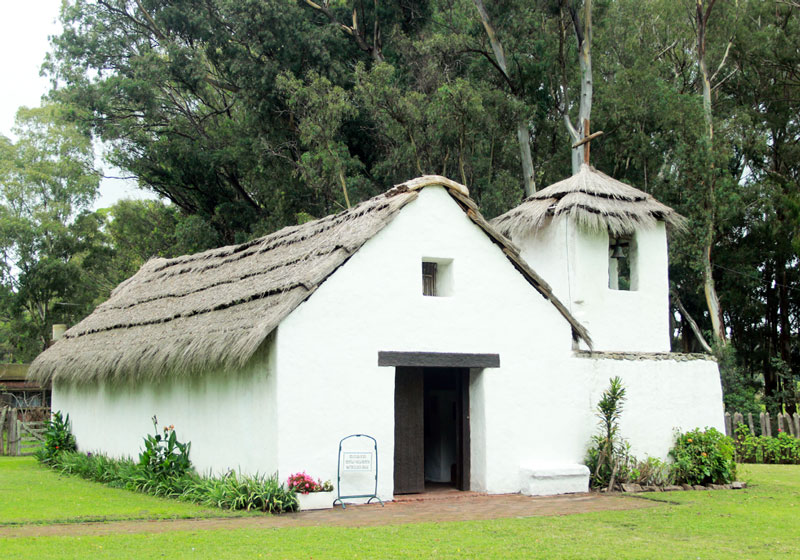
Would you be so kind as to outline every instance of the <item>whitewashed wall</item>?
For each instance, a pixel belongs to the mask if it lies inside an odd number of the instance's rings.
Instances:
[[[338,441],[350,433],[367,433],[379,440],[379,495],[386,500],[392,497],[394,430],[394,368],[377,366],[378,351],[427,351],[501,354],[501,368],[472,372],[470,385],[472,488],[496,493],[520,491],[519,464],[530,459],[581,462],[596,422],[592,411],[610,376],[618,374],[631,383],[631,402],[624,425],[649,424],[630,436],[636,451],[665,456],[675,426],[721,425],[722,414],[718,373],[714,362],[624,362],[573,357],[570,325],[523,279],[498,248],[464,214],[441,187],[428,187],[388,226],[376,236],[280,325],[277,338],[278,351],[279,469],[282,477],[301,469],[316,477],[335,479]],[[453,259],[454,296],[444,298],[426,297],[421,294],[421,263],[424,258]],[[695,375],[704,380],[695,393],[688,389]],[[670,414],[652,414],[661,407]]]
[[[608,233],[588,233],[578,228],[569,220],[558,220],[537,231],[513,240],[520,248],[523,257],[551,286],[558,297],[590,332],[596,350],[643,352],[666,352],[670,351],[668,283],[668,256],[665,226],[661,222],[654,228],[637,230],[635,237],[637,248],[635,262],[631,261],[631,275],[637,286],[637,291],[613,290],[608,287],[609,263],[608,253],[609,243]]]
[[[190,457],[198,472],[220,474],[232,469],[250,473],[271,474],[277,471],[277,421],[275,401],[277,377],[274,373],[274,343],[270,343],[270,355],[244,371],[237,373],[213,371],[192,380],[182,379],[159,383],[86,385],[73,386],[58,382],[53,390],[52,409],[68,412],[80,451],[101,451],[115,457],[131,456],[135,459],[143,447],[143,439],[146,434],[153,433],[152,416],[156,414],[161,428],[174,424],[179,441],[191,441]]]

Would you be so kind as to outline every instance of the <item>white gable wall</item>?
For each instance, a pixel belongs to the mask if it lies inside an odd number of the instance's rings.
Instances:
[[[472,430],[473,476],[484,476],[477,486],[504,484],[499,478],[505,475],[481,456],[506,457],[509,465],[517,461],[521,442],[532,442],[536,439],[530,429],[532,403],[516,398],[519,379],[535,377],[546,392],[547,378],[571,351],[571,329],[555,308],[533,289],[483,231],[473,224],[442,187],[428,187],[387,226],[320,287],[316,293],[282,322],[278,330],[279,412],[281,426],[298,426],[298,430],[280,430],[280,475],[305,470],[313,476],[335,478],[338,440],[352,433],[368,433],[378,440],[381,467],[380,490],[384,498],[393,495],[394,397],[395,367],[377,367],[378,351],[421,351],[501,354],[501,369],[486,369],[473,384],[472,408],[482,406],[476,394],[482,392],[485,405],[485,446],[479,430]],[[450,297],[422,296],[421,265],[423,258],[453,259],[454,296]],[[555,436],[551,444],[572,454],[584,443],[570,444]],[[554,390],[550,402],[560,403],[565,397]],[[304,395],[299,407],[291,396],[299,391]],[[488,406],[505,401],[509,406]],[[479,475],[483,462],[487,472]]]
[[[72,385],[56,382],[52,397],[52,408],[69,414],[79,450],[83,452],[101,452],[116,457],[137,457],[143,446],[144,435],[153,433],[152,416],[157,414],[159,429],[174,424],[179,441],[191,441],[190,458],[198,472],[222,474],[231,469],[252,473],[271,474],[277,470],[277,412],[275,404],[276,386],[274,342],[268,342],[267,356],[244,371],[236,372],[212,371],[192,379],[171,379],[157,383],[108,383]]]

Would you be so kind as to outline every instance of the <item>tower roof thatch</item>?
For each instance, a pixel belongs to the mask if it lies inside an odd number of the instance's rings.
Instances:
[[[549,219],[571,218],[581,227],[589,231],[607,231],[613,235],[631,235],[636,229],[653,227],[660,220],[674,227],[682,228],[685,219],[671,208],[657,201],[653,196],[617,180],[584,163],[578,173],[537,192],[526,199],[518,206],[491,221],[492,225],[505,235],[513,236],[535,230],[546,224]]]
[[[309,296],[365,243],[385,227],[405,205],[417,198],[419,189],[429,185],[442,185],[468,215],[501,249],[530,284],[549,300],[572,326],[573,337],[591,343],[587,332],[553,295],[548,285],[525,264],[512,244],[492,228],[478,212],[465,187],[441,176],[425,176],[400,185],[341,213],[282,230],[241,245],[229,246],[171,259],[156,258],[147,262],[135,275],[118,286],[107,301],[97,307],[92,314],[70,329],[50,348],[38,356],[30,368],[29,377],[39,380],[55,379],[79,382],[122,379],[151,380],[167,376],[188,376],[214,368],[241,368],[247,363],[284,318]]]

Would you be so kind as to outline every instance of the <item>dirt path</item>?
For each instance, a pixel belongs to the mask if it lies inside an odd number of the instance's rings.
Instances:
[[[382,507],[378,504],[350,506],[345,510],[339,508],[262,517],[195,519],[71,523],[46,525],[0,526],[0,537],[63,536],[151,533],[160,533],[172,531],[202,531],[224,529],[300,527],[305,526],[333,526],[354,527],[433,522],[480,520],[519,517],[565,515],[598,511],[638,509],[659,506],[658,502],[616,495],[581,494],[549,497],[528,497],[517,494],[503,495],[471,495],[428,500],[391,502]]]

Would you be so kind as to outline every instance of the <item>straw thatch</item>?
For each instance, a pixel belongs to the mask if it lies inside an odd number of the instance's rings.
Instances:
[[[671,208],[659,202],[649,194],[616,180],[584,163],[579,172],[534,194],[510,211],[494,219],[491,223],[505,235],[513,237],[535,230],[547,224],[549,220],[569,217],[586,231],[606,231],[615,236],[631,235],[636,229],[654,227],[657,222],[662,221],[673,227],[682,228],[685,220]]]
[[[124,379],[151,380],[169,375],[186,376],[216,368],[242,368],[253,357],[279,323],[366,242],[386,226],[404,206],[417,197],[417,190],[431,184],[443,185],[476,224],[483,228],[513,261],[521,261],[515,249],[480,216],[465,187],[442,177],[427,176],[398,186],[347,211],[297,226],[287,227],[275,233],[241,245],[224,247],[173,259],[153,259],[111,293],[111,297],[34,361],[28,377],[39,380],[55,379],[79,382]],[[523,264],[514,263],[531,284],[555,304],[573,327],[574,336],[589,341],[588,335],[551,294],[549,287]]]

